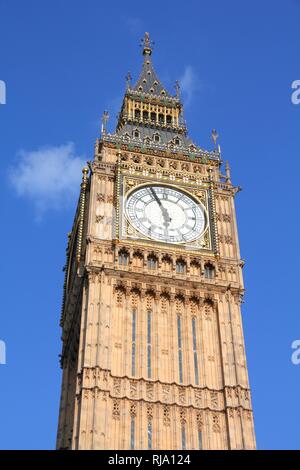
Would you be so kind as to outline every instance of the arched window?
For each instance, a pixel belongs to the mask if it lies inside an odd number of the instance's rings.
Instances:
[[[191,275],[195,276],[199,276],[200,272],[200,266],[197,260],[192,260],[190,264],[190,267]]]
[[[154,141],[156,142],[160,142],[160,135],[156,133],[155,133],[153,137]]]
[[[181,433],[182,449],[185,450],[186,450],[186,429],[185,422],[183,422],[181,426]]]
[[[138,109],[136,109],[135,112],[135,119],[138,119],[139,120],[141,116],[140,110]]]
[[[157,267],[157,258],[153,255],[149,255],[148,260],[148,268],[151,269],[156,269]]]
[[[120,250],[118,256],[119,265],[123,265],[124,266],[128,265],[129,259],[129,255],[127,251],[124,250]]]
[[[171,115],[167,115],[166,118],[166,120],[167,124],[171,124],[172,122],[172,116]]]
[[[142,268],[143,266],[143,256],[141,252],[138,251],[133,254],[133,266],[137,268]]]
[[[151,122],[154,122],[155,124],[156,120],[156,113],[155,112],[151,112]]]
[[[215,276],[215,270],[214,266],[210,263],[206,263],[204,267],[204,277],[207,279],[213,279]]]
[[[175,145],[179,146],[180,144],[180,140],[177,136],[174,141]]]
[[[172,270],[172,260],[170,256],[166,255],[162,257],[162,270],[166,272],[171,272]]]
[[[139,138],[140,137],[140,133],[136,128],[133,132],[134,139],[135,138]]]
[[[186,271],[186,264],[184,260],[180,259],[176,261],[176,273],[180,274],[184,274]]]
[[[133,416],[131,416],[130,434],[130,446],[131,450],[135,449],[135,417]]]
[[[148,442],[148,449],[152,450],[152,421],[150,420],[149,419],[147,428]]]
[[[163,124],[164,122],[164,115],[160,113],[158,116],[159,123]]]
[[[143,120],[148,120],[149,116],[149,115],[148,111],[145,111],[144,109],[143,114]]]

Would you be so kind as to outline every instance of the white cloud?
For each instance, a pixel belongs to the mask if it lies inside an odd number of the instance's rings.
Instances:
[[[195,92],[199,90],[201,87],[201,83],[194,70],[192,66],[188,65],[189,66],[186,66],[183,74],[180,80],[179,81],[183,98],[185,102],[185,104],[189,104],[190,103]]]
[[[71,142],[60,146],[49,146],[30,151],[21,150],[18,154],[18,160],[15,167],[11,168],[9,174],[9,179],[17,194],[32,201],[37,211],[38,218],[47,210],[52,209],[59,210],[68,206],[79,193],[79,187],[82,175],[81,171],[86,162],[85,157],[76,155],[74,143]]]
[[[137,34],[141,34],[142,30],[142,21],[140,18],[136,17],[127,17],[125,21],[127,27],[130,33],[135,35]]]

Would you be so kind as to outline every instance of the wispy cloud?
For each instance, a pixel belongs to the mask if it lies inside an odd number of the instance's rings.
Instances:
[[[126,17],[125,23],[130,33],[135,35],[137,34],[141,34],[142,30],[143,23],[141,19],[137,17],[128,17],[127,19]]]
[[[86,162],[85,158],[76,154],[74,143],[70,142],[59,146],[50,146],[44,147],[31,151],[22,150],[18,152],[16,165],[9,172],[9,179],[12,186],[18,195],[27,199],[33,203],[36,210],[37,217],[40,218],[44,212],[50,209],[59,210],[68,206],[78,194],[81,177],[81,170]]]
[[[202,86],[202,84],[196,73],[191,65],[187,65],[185,68],[184,72],[179,81],[180,82],[181,92],[186,105],[190,104],[191,101],[194,95]]]

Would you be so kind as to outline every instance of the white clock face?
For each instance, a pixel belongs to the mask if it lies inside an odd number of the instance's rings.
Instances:
[[[206,217],[202,205],[184,192],[167,186],[149,185],[133,191],[128,197],[126,201],[126,214],[132,226],[142,234],[154,240],[172,243],[183,243],[190,242],[200,237],[205,229],[206,221]]]

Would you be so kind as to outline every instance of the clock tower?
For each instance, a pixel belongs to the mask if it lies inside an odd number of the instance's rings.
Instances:
[[[219,146],[211,151],[203,150],[188,137],[178,83],[174,96],[168,92],[157,77],[151,61],[152,46],[147,32],[143,41],[143,64],[139,79],[133,85],[128,73],[126,90],[115,133],[109,134],[106,129],[108,114],[104,112],[101,138],[96,141],[94,158],[83,171],[79,201],[68,241],[63,304],[61,320],[63,345],[61,359],[63,373],[57,444],[59,449],[255,449],[255,438],[240,307],[244,291],[234,200],[239,188],[232,184],[228,163],[223,172]],[[216,145],[217,132],[212,133]]]

